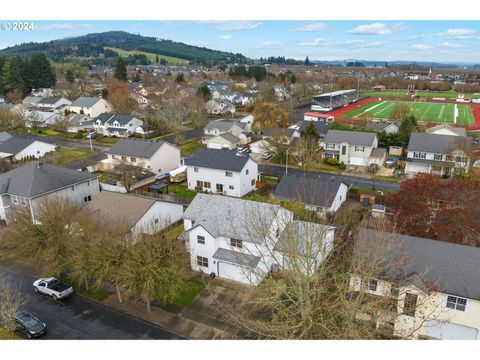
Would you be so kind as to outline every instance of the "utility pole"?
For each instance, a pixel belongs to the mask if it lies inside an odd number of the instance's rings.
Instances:
[[[288,153],[289,149],[287,149],[286,152],[286,159],[285,170],[285,174],[288,174]]]

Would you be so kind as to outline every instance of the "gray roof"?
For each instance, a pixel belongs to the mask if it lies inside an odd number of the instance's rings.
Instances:
[[[10,138],[4,141],[0,142],[0,152],[12,154],[16,154],[24,149],[36,141],[35,139],[19,137],[10,137]]]
[[[217,121],[211,121],[205,126],[204,130],[210,130],[217,129],[221,132],[227,132],[235,125],[239,126],[236,122],[232,121],[224,120],[219,120]]]
[[[334,227],[326,225],[315,223],[298,220],[293,220],[285,226],[284,230],[280,236],[273,250],[275,250],[286,253],[293,254],[297,253],[310,258],[317,258],[321,250],[320,245],[324,244],[326,238],[327,232],[334,229]],[[295,241],[291,241],[291,239],[295,239]],[[296,248],[292,248],[293,244]]]
[[[465,147],[470,148],[472,144],[472,137],[449,135],[443,135],[424,133],[411,133],[408,148],[409,151],[418,151],[435,153],[448,154],[459,148],[465,149]]]
[[[270,136],[274,135],[283,136],[292,137],[295,131],[295,129],[285,128],[268,128],[263,131],[263,136]]]
[[[397,129],[400,125],[400,121],[388,122],[390,121],[382,121],[374,120],[376,121],[371,120],[373,121],[368,121],[366,125],[366,128],[372,129],[376,131],[381,131],[388,127],[388,126],[393,125],[397,127]]]
[[[84,125],[89,124],[93,124],[93,119],[88,116],[89,115],[78,114],[72,113],[67,116],[68,121],[69,119],[70,125],[71,126],[80,125],[80,124]]]
[[[382,148],[373,148],[370,156],[373,157],[382,158],[386,156],[386,149]]]
[[[143,139],[125,138],[127,139],[122,139],[115,143],[110,149],[106,151],[109,154],[131,156],[141,158],[149,158],[155,154],[166,142],[164,141],[149,140]]]
[[[81,182],[97,178],[98,176],[45,163],[42,164],[36,161],[24,165],[1,175],[0,176],[0,194],[7,194],[16,195],[28,198],[32,198],[42,194],[55,191],[72,185]]]
[[[339,130],[329,130],[326,135],[324,141],[326,143],[333,143],[338,144],[336,143],[346,142],[352,145],[365,146],[372,146],[373,143],[376,137],[376,133],[370,132],[347,131]]]
[[[41,99],[38,103],[39,104],[48,104],[52,105],[56,103],[57,102],[63,98],[61,97],[55,96],[57,97],[46,97]]]
[[[383,233],[370,229],[360,229],[355,244],[354,254],[363,256],[372,252],[371,250],[380,244],[385,249],[384,258],[386,264],[397,264],[387,271],[391,273],[389,278],[399,281],[402,286],[414,283],[418,286],[419,280],[427,288],[432,286],[444,293],[480,300],[480,248],[412,236],[389,233]]]
[[[3,132],[0,132],[0,142],[2,142],[11,138],[12,138],[12,135],[5,131],[1,131]]]
[[[83,107],[87,108],[91,107],[101,100],[101,98],[99,97],[80,97],[74,101],[71,105],[71,106],[76,107]]]
[[[28,96],[24,98],[22,102],[24,104],[28,103],[29,104],[36,104],[42,100],[44,98],[41,96]]]
[[[318,122],[314,121],[315,122],[309,121],[303,121],[301,125],[298,130],[299,133],[306,130],[311,123],[314,125],[317,131],[321,137],[323,137],[328,133],[329,129],[328,124],[326,124],[322,121]]]
[[[260,260],[260,257],[249,254],[246,254],[235,251],[222,248],[218,248],[216,252],[214,253],[213,258],[219,260],[244,266],[255,267],[257,266]]]
[[[184,160],[185,165],[230,171],[240,172],[251,158],[248,154],[240,153],[235,150],[223,149],[200,148],[190,157]]]
[[[125,125],[129,123],[129,122],[136,117],[129,115],[119,115],[111,113],[102,113],[96,117],[95,120],[100,120],[103,124],[108,123],[110,124],[116,121],[121,125]]]
[[[255,243],[263,243],[265,236],[259,226],[255,226],[256,221],[268,225],[272,223],[281,207],[277,205],[246,200],[226,196],[218,195],[203,194],[199,193],[195,197],[184,213],[183,218],[194,221],[194,226],[203,226],[213,237],[223,236],[229,238],[233,238]]]
[[[220,137],[228,141],[233,144],[236,144],[240,142],[241,140],[237,137],[229,133],[223,133],[225,134],[221,134],[217,137]]]
[[[437,125],[429,128],[424,131],[427,133],[432,133],[435,131],[443,129],[446,129],[456,133],[461,136],[465,136],[466,134],[466,130],[465,128],[455,127],[450,125],[446,123],[442,123],[442,124]]]
[[[279,199],[284,200],[291,200],[298,201],[304,204],[325,207],[330,207],[342,183],[348,186],[340,177],[331,175],[288,173],[290,174],[284,175],[274,191],[274,195]]]

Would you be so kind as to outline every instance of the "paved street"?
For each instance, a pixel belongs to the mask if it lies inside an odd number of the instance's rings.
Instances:
[[[365,178],[342,175],[331,174],[327,173],[321,173],[331,176],[339,177],[347,183],[351,183],[355,186],[362,187],[367,187],[372,188],[375,184],[375,189],[379,190],[383,190],[398,191],[400,188],[400,183],[393,182],[387,181],[374,181],[370,179]],[[276,166],[270,165],[259,165],[259,173],[265,173],[275,175],[285,175],[285,167]],[[298,173],[302,174],[304,170],[289,168],[288,171],[290,173]],[[307,171],[307,173],[316,174],[320,173],[320,172]]]
[[[42,338],[49,339],[180,339],[181,337],[163,328],[119,312],[115,311],[76,295],[64,301],[55,301],[51,298],[34,293],[32,285],[34,278],[15,273],[0,267],[0,276],[5,278],[15,287],[19,286],[25,299],[22,309],[32,313],[47,324],[48,333]]]

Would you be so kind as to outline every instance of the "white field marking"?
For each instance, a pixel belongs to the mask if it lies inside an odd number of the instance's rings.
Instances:
[[[455,104],[454,109],[454,124],[457,124],[458,113],[458,109],[457,104]]]
[[[381,105],[385,103],[387,101],[384,101],[371,107],[367,109],[361,113],[353,117],[356,118],[361,115]]]
[[[439,112],[437,120],[441,120],[441,119],[443,115],[443,113],[445,109],[445,105],[443,103]]]
[[[420,119],[421,120],[423,120],[426,114],[427,114],[431,107],[433,103],[430,103],[428,107],[424,112]]]

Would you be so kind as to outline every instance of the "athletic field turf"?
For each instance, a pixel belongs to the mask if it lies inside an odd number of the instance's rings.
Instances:
[[[369,118],[387,120],[392,120],[390,116],[394,108],[398,105],[404,105],[410,107],[418,122],[426,122],[449,123],[456,124],[460,126],[466,126],[474,124],[474,118],[470,106],[465,104],[443,103],[406,101],[378,100],[346,113],[342,118],[349,119],[356,119]]]

